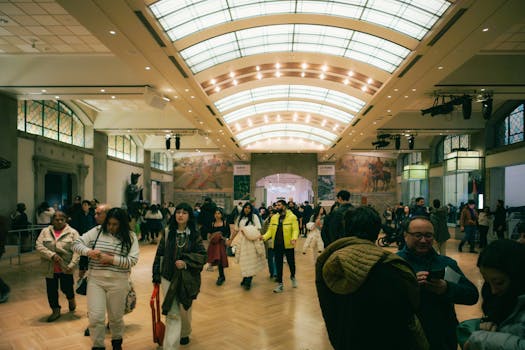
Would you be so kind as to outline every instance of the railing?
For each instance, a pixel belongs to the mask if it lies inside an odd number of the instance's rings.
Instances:
[[[25,229],[10,230],[7,235],[6,240],[5,252],[1,258],[9,258],[11,264],[14,257],[18,257],[18,265],[21,261],[21,255],[27,253],[33,252],[35,249],[35,243],[38,236],[42,229],[49,225],[30,225]]]

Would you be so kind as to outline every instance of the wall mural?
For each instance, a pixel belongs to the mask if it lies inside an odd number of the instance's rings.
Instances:
[[[207,155],[199,157],[183,157],[174,159],[174,167],[173,171],[174,177],[173,185],[175,191],[189,191],[194,192],[198,191],[207,192],[233,192],[233,164],[231,160],[222,155]]]
[[[345,189],[353,193],[391,192],[395,192],[396,188],[395,178],[396,170],[396,159],[367,156],[345,155],[337,159],[336,166],[336,187],[339,189]]]

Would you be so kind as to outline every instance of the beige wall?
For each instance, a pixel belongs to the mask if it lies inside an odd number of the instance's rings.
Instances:
[[[34,222],[34,216],[33,214],[35,209],[38,204],[35,204],[34,194],[35,190],[34,185],[34,175],[33,166],[34,146],[35,142],[32,140],[18,137],[18,164],[17,171],[18,181],[17,185],[18,189],[18,196],[17,201],[25,203],[27,208],[26,214],[27,214],[30,222]],[[14,211],[15,207],[12,208]]]
[[[121,207],[125,202],[125,191],[126,187],[130,182],[130,176],[132,172],[143,174],[143,168],[113,160],[107,160],[107,172],[106,176],[107,186],[107,197],[106,202],[113,207]],[[138,185],[143,187],[143,176],[141,176],[138,181]]]
[[[522,164],[525,163],[525,147],[522,147],[510,150],[493,154],[486,156],[486,168],[502,167],[506,166]]]

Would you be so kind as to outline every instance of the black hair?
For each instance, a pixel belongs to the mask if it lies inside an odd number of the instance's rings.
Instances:
[[[424,200],[424,197],[417,197],[415,200],[416,203],[420,201],[420,200]]]
[[[525,293],[525,272],[523,268],[525,265],[525,245],[512,240],[504,239],[492,242],[482,251],[478,259],[477,266],[480,268],[491,268],[499,271],[509,277],[510,281],[509,289],[501,296],[492,295],[489,284],[485,282],[482,288],[482,294],[483,298],[482,309],[491,322],[502,323],[513,311],[516,305],[519,296]]]
[[[45,201],[43,202],[38,206],[37,211],[38,215],[39,215],[43,212],[49,209],[49,205],[48,202]]]
[[[313,211],[312,215],[315,221],[316,218],[317,220],[317,217],[321,211],[323,209],[324,209],[322,206],[316,206]],[[327,214],[325,209],[324,214],[326,215]],[[309,218],[308,219],[309,221]]]
[[[283,206],[288,207],[288,205],[286,201],[282,199],[279,200],[275,202],[277,203],[281,203]]]
[[[337,193],[336,198],[340,198],[344,201],[349,201],[350,199],[350,192],[346,190],[341,190]]]
[[[119,223],[119,227],[118,231],[114,236],[121,241],[121,252],[129,252],[132,242],[129,225],[129,219],[127,211],[121,208],[116,207],[111,209],[107,212],[106,217],[102,225],[102,229],[104,232],[108,232],[107,227],[110,218],[116,219]]]
[[[368,240],[375,242],[381,229],[381,219],[379,213],[374,208],[367,206],[361,206],[348,209],[344,216],[344,236],[353,236]]]
[[[434,208],[439,208],[441,205],[441,203],[439,199],[435,199],[434,198],[433,203]]]
[[[177,222],[175,218],[176,214],[177,211],[182,210],[188,213],[189,216],[187,224],[187,228],[189,228],[192,235],[196,233],[196,228],[195,217],[193,213],[193,208],[188,203],[184,202],[178,204],[175,208],[175,213],[172,218],[170,222],[170,231],[172,231],[176,232],[178,226]]]
[[[237,219],[237,222],[240,223],[241,219],[245,217],[247,218],[247,221],[245,226],[248,226],[249,223],[254,224],[253,219],[254,209],[253,205],[249,202],[246,202],[243,206],[241,211]],[[249,215],[246,215],[244,212],[244,208],[246,207],[250,207],[251,210]]]

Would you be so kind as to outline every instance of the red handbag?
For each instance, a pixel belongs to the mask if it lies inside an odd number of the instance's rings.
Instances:
[[[161,319],[160,299],[159,290],[159,284],[155,284],[153,292],[150,301],[150,305],[152,312],[152,323],[153,341],[161,346],[162,346],[165,332],[165,326]]]

